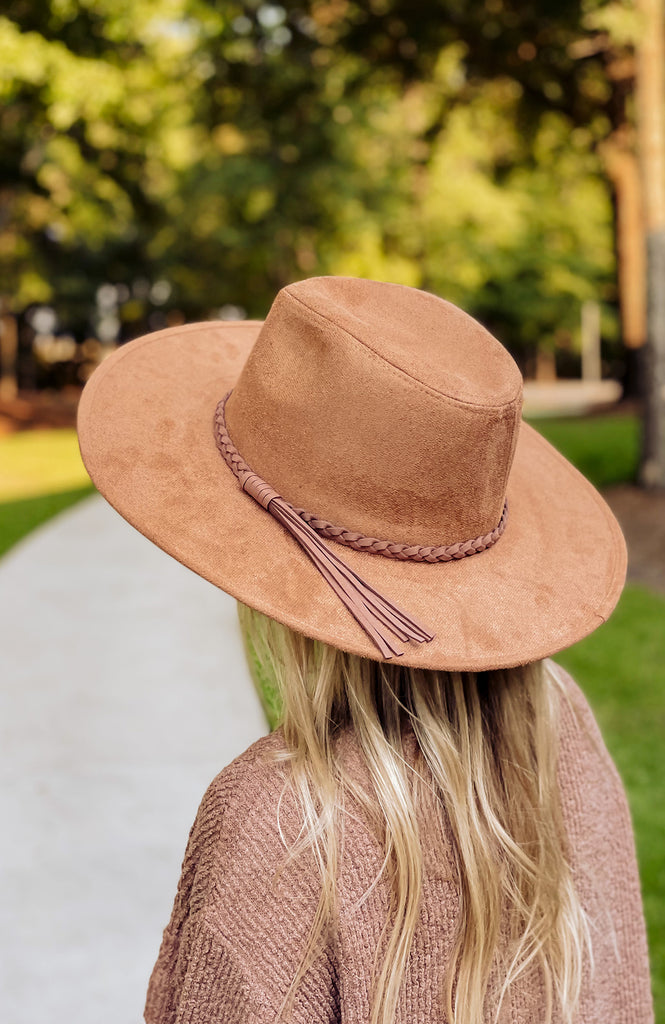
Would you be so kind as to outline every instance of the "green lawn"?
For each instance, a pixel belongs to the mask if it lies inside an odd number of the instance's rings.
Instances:
[[[529,423],[568,458],[598,488],[635,479],[638,465],[640,434],[640,425],[637,416],[626,414],[612,414],[585,418],[578,417],[566,419],[529,419]]]
[[[72,429],[45,429],[30,431],[21,431],[0,439],[0,556],[29,532],[56,514],[94,491],[79,454],[76,431]]]
[[[665,802],[661,797],[663,768],[662,738],[665,734],[665,598],[633,585],[627,586],[612,618],[589,637],[556,657],[581,684],[596,714],[609,749],[625,781],[634,821],[651,950],[657,1017],[665,1021]],[[43,430],[16,434],[0,440],[0,554],[46,519],[94,491],[81,462],[74,430]],[[599,487],[635,478],[640,428],[635,417],[620,414],[584,419],[530,421]],[[273,728],[279,716],[279,701],[271,680],[262,678],[256,680],[268,721]]]

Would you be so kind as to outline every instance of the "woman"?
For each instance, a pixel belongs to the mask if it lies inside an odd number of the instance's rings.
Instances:
[[[170,554],[238,599],[251,663],[278,684],[282,724],[221,771],[204,797],[190,836],[173,912],[148,988],[147,1024],[260,1021],[429,1022],[649,1022],[652,1018],[645,933],[631,825],[623,789],[581,691],[548,657],[589,633],[612,612],[624,583],[626,550],[617,523],[597,492],[521,418],[522,379],[508,352],[475,321],[449,303],[414,288],[346,278],[314,278],[281,290],[264,324],[201,324],[159,332],[124,346],[98,369],[82,393],[78,422],[82,456],[96,486],[128,521]]]

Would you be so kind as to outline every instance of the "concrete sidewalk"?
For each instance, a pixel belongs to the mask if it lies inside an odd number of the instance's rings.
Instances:
[[[0,1001],[3,1019],[14,1024],[132,1024],[141,1021],[146,985],[171,908],[189,828],[205,788],[215,774],[268,729],[245,664],[233,600],[164,554],[126,523],[101,497],[94,495],[29,536],[0,561],[0,799],[2,892],[0,896]]]

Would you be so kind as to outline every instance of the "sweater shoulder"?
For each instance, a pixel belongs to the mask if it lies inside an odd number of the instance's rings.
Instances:
[[[608,772],[616,781],[621,782],[615,765],[605,743],[600,727],[587,697],[572,675],[559,664],[547,658],[546,666],[559,685],[560,701],[560,727],[562,755],[567,753],[585,763],[593,759]]]
[[[215,894],[216,882],[230,863],[243,863],[252,853],[249,848],[257,836],[275,834],[277,809],[286,774],[278,759],[287,752],[282,729],[258,739],[219,772],[206,788],[190,831],[183,863],[180,886],[188,889],[188,913],[193,914],[208,907]]]
[[[201,1024],[223,1020],[233,1024],[275,1020],[290,980],[295,974],[317,909],[320,887],[312,859],[300,859],[285,865],[286,844],[297,839],[299,822],[298,806],[285,789],[291,770],[279,760],[287,751],[281,729],[256,741],[215,776],[204,794],[190,834],[172,913],[149,984],[145,1020],[151,1024]],[[336,967],[333,954],[328,950],[309,971],[307,988],[293,1021],[338,1020]]]
[[[256,803],[260,803],[265,784],[285,774],[280,763],[287,751],[283,735],[283,730],[280,728],[259,738],[227,765],[212,779],[203,796],[199,810],[199,815],[216,815],[222,812],[227,819],[237,812],[241,814]]]
[[[580,771],[583,766],[593,767],[594,774],[600,772],[622,788],[623,785],[616,767],[606,745],[601,729],[588,699],[583,690],[570,673],[557,663],[547,658],[546,663],[548,670],[558,683],[560,698],[560,753],[562,758],[579,762]]]
[[[556,663],[548,661],[548,667],[559,683],[560,707],[558,773],[564,815],[573,841],[596,846],[599,853],[606,848],[606,830],[612,826],[627,835],[632,829],[629,807],[623,781],[606,745],[599,725],[587,698],[581,688],[569,673]]]

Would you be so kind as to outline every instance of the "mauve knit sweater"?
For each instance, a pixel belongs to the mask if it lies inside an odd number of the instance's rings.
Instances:
[[[313,861],[299,859],[283,873],[275,890],[271,884],[272,873],[285,852],[277,826],[277,806],[286,776],[284,766],[265,763],[265,752],[286,747],[281,728],[253,744],[217,776],[204,795],[189,838],[173,910],[149,984],[145,1014],[146,1024],[264,1024],[277,1020],[277,1010],[296,969],[318,899],[319,885]],[[571,847],[575,883],[591,922],[596,970],[585,974],[579,1024],[651,1024],[653,1015],[645,928],[631,821],[623,787],[583,693],[559,667],[571,702],[562,701],[558,770],[565,823]],[[369,1019],[369,993],[373,956],[389,903],[386,886],[378,884],[359,908],[356,903],[370,885],[383,862],[381,850],[355,802],[348,801],[344,858],[338,882],[340,906],[337,933],[300,985],[292,1018],[293,1024],[365,1024]],[[434,806],[419,811],[425,873],[419,923],[401,993],[395,1024],[444,1024],[437,997],[454,936],[458,902],[448,835]],[[514,986],[500,1019],[507,1024],[538,1024],[543,1018],[544,995],[536,972]],[[368,779],[352,732],[340,739],[347,768],[359,779]],[[282,800],[280,819],[287,839],[292,842],[300,827],[292,797]],[[405,757],[413,757],[415,738],[410,730],[405,739]]]

